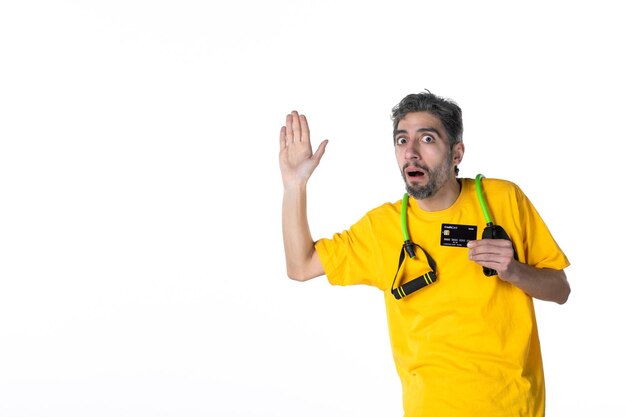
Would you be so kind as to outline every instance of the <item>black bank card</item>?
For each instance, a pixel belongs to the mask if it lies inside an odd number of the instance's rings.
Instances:
[[[440,244],[443,246],[466,247],[468,241],[476,240],[477,236],[477,226],[469,225],[447,224],[442,224],[441,235],[441,240]]]

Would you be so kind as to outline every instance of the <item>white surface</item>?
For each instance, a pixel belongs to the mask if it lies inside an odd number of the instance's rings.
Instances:
[[[536,302],[548,387],[548,416],[615,415],[622,409],[620,377],[626,373],[623,356],[624,279],[622,261],[624,231],[620,203],[624,132],[623,25],[615,2],[527,2],[510,5],[500,2],[436,2],[238,1],[2,1],[0,11],[0,416],[82,416],[401,416],[400,386],[391,359],[381,294],[372,288],[334,288],[322,278],[300,285],[285,276],[280,225],[281,184],[277,161],[279,128],[293,108],[308,115],[315,144],[330,138],[326,155],[310,183],[310,223],[316,238],[344,229],[375,205],[400,198],[403,190],[391,146],[390,110],[405,94],[427,90],[456,100],[464,110],[466,152],[460,175],[507,178],[519,184],[535,204],[573,264],[567,271],[574,292],[566,306]]]

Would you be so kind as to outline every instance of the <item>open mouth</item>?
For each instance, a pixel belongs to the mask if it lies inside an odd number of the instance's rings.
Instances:
[[[420,178],[424,176],[425,175],[425,171],[415,166],[408,166],[405,170],[406,175],[411,178]]]

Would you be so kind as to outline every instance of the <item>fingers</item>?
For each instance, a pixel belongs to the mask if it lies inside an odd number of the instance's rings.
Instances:
[[[468,252],[469,259],[479,264],[499,271],[507,267],[512,261],[514,257],[514,252],[510,241],[502,239],[484,239],[475,241],[468,242],[469,254]]]
[[[301,129],[301,140],[304,142],[309,142],[310,140],[310,132],[307,119],[304,115],[300,115],[299,118],[300,125]]]
[[[282,150],[287,146],[286,141],[286,127],[284,126],[282,126],[280,131],[279,138],[279,142],[280,150]]]
[[[285,145],[288,146],[293,143],[294,139],[294,135],[292,121],[293,117],[291,113],[286,116],[285,129]]]
[[[483,239],[480,240],[468,242],[469,254],[471,259],[481,255],[508,256],[513,256],[512,242],[502,239]]]
[[[294,142],[298,142],[301,141],[301,132],[300,117],[297,111],[292,111],[291,116],[292,121],[293,139]]]
[[[477,250],[488,249],[489,247],[502,248],[511,248],[512,244],[509,240],[503,239],[482,239],[480,240],[468,241],[468,248]]]
[[[281,128],[281,145],[288,146],[293,143],[298,142],[310,142],[310,131],[306,117],[297,113],[295,110],[286,116],[285,126],[283,128],[285,129],[284,140],[282,135],[283,135]]]

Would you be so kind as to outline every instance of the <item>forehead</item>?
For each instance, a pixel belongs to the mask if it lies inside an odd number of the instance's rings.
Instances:
[[[423,129],[434,129],[441,135],[445,135],[445,130],[439,118],[436,116],[428,112],[412,112],[407,114],[398,122],[397,131],[402,130],[411,133]]]

